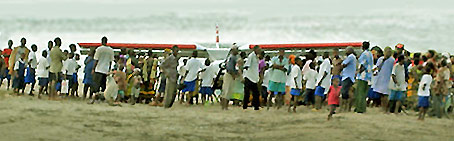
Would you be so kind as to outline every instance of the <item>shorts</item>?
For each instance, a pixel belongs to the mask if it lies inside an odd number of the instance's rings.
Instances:
[[[427,108],[429,107],[429,96],[418,96],[418,106],[417,104],[418,107]]]
[[[100,72],[95,72],[93,76],[93,85],[91,85],[93,90],[92,92],[95,93],[100,92],[100,88],[101,88],[103,92],[106,88],[106,84],[107,80],[106,81],[107,75],[108,74],[98,73]]]
[[[403,91],[399,91],[391,90],[391,94],[389,96],[389,100],[396,101],[403,101]]]
[[[35,69],[29,67],[28,66],[27,71],[24,82],[27,84],[30,83],[35,83],[36,79],[35,81]]]
[[[69,82],[68,85],[69,88],[73,88],[74,83],[73,80],[74,82],[72,75],[66,75],[66,78],[68,81]]]
[[[213,91],[211,87],[201,87],[199,93],[210,96],[213,94]]]
[[[306,96],[305,98],[306,104],[311,103],[311,104],[315,104],[315,99],[314,95],[315,91],[314,89],[306,89],[306,90],[305,94],[306,92]]]
[[[184,93],[187,92],[191,92],[195,91],[196,80],[195,80],[188,82],[189,81],[184,81],[185,88],[181,91]]]
[[[47,78],[38,78],[38,82],[39,80],[38,85],[41,86],[47,86],[49,82],[49,79]]]
[[[373,92],[373,88],[370,88],[368,92],[368,98],[371,99],[379,99],[380,97],[379,93],[378,93],[374,91]]]
[[[118,90],[118,95],[122,98],[124,98],[125,94],[126,93],[122,90]]]
[[[302,90],[298,89],[292,88],[290,92],[291,95],[296,96],[300,96],[301,94],[300,95],[301,91]]]
[[[49,72],[49,81],[60,81],[60,78],[62,77],[60,77],[62,73],[61,72],[55,73],[53,73]]]
[[[9,74],[9,70],[6,68],[5,68],[3,76],[2,74],[2,79],[6,78],[7,80],[11,80],[11,75]]]
[[[349,94],[351,86],[352,88],[353,83],[351,79],[350,78],[346,78],[346,79],[342,81],[342,87],[340,92],[342,97],[342,99],[349,99]]]
[[[339,105],[337,104],[332,104],[328,106],[332,107],[336,108],[334,107],[339,107]]]
[[[321,87],[322,86],[317,86],[315,90],[314,95],[324,97],[325,88]]]
[[[280,92],[284,93],[285,91],[285,83],[284,83],[269,81],[269,88],[268,86],[269,91],[276,92]]]

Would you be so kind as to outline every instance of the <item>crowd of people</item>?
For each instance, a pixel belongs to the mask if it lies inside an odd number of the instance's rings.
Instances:
[[[273,107],[279,109],[288,105],[288,112],[296,112],[296,108],[301,105],[305,106],[314,111],[322,110],[325,105],[329,112],[328,121],[337,112],[348,112],[365,113],[368,107],[381,107],[384,113],[407,113],[406,110],[414,110],[419,112],[418,120],[424,120],[426,113],[439,118],[445,116],[449,118],[448,113],[452,111],[453,98],[451,89],[454,69],[453,63],[454,57],[446,53],[440,54],[430,49],[427,53],[411,53],[404,49],[404,44],[397,44],[394,50],[390,47],[381,48],[377,46],[370,48],[369,42],[363,42],[361,53],[352,47],[344,48],[345,55],[341,55],[339,49],[317,52],[313,50],[299,54],[286,54],[285,49],[280,49],[276,55],[267,54],[259,46],[255,46],[249,51],[241,51],[234,45],[223,63],[214,63],[209,58],[199,58],[197,50],[189,58],[180,58],[178,45],[164,51],[163,55],[159,56],[151,50],[147,52],[137,52],[132,49],[122,49],[116,54],[112,48],[108,46],[106,36],[101,39],[101,46],[91,49],[84,61],[83,76],[83,95],[79,96],[78,90],[79,84],[78,78],[80,54],[76,53],[77,48],[75,44],[69,45],[70,51],[60,49],[62,42],[58,37],[48,43],[48,47],[41,52],[41,57],[36,57],[37,45],[31,45],[31,50],[26,47],[26,39],[22,37],[20,46],[12,48],[14,43],[9,39],[8,47],[2,51],[0,62],[1,84],[6,78],[8,90],[12,86],[15,95],[24,95],[26,86],[30,85],[29,95],[34,96],[34,87],[37,79],[39,87],[37,97],[41,98],[43,94],[48,95],[48,100],[59,100],[63,98],[80,97],[89,99],[88,104],[104,101],[113,106],[119,106],[123,103],[144,103],[154,106],[162,106],[169,109],[177,99],[184,105],[200,104],[212,104],[218,101],[223,110],[228,110],[229,105],[240,106],[244,109],[251,107],[255,110]],[[222,93],[214,94],[216,90]]]

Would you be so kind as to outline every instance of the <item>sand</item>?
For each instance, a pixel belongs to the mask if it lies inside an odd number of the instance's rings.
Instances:
[[[177,104],[170,109],[164,109],[160,107],[152,107],[142,104],[131,105],[125,104],[121,107],[111,107],[104,103],[89,105],[85,101],[78,99],[70,99],[59,101],[50,101],[28,96],[15,96],[9,95],[10,91],[0,88],[0,140],[303,140],[330,140],[334,139],[341,140],[454,140],[454,120],[446,119],[426,118],[425,122],[417,121],[416,113],[412,112],[408,115],[387,115],[380,113],[377,108],[368,109],[367,114],[341,113],[334,115],[334,120],[326,121],[327,110],[313,112],[306,108],[300,106],[295,113],[289,113],[284,109],[278,110],[274,109],[255,111],[251,109],[244,111],[239,107],[230,107],[230,111],[221,111],[219,105],[207,106],[198,105],[189,107]]]

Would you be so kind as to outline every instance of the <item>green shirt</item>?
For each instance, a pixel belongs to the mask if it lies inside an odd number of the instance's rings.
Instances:
[[[52,61],[52,63],[50,65],[50,72],[53,73],[58,73],[62,71],[63,64],[62,61],[66,60],[66,56],[64,54],[61,50],[59,46],[55,46],[51,49],[50,53],[50,57]]]

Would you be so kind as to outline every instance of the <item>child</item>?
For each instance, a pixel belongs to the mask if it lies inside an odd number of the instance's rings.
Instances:
[[[418,120],[424,120],[425,115],[427,110],[429,107],[430,88],[430,86],[432,82],[432,77],[430,73],[430,68],[426,68],[422,77],[419,84],[418,93],[418,101],[419,113]]]
[[[315,63],[313,62],[308,62],[309,64],[309,69],[305,73],[303,79],[306,81],[304,82],[306,85],[306,89],[305,93],[306,97],[305,96],[306,105],[308,106],[312,105],[312,108],[315,108],[315,99],[314,95],[315,91],[315,87],[317,79],[317,71],[315,71]]]
[[[73,88],[72,86],[73,95],[74,93],[76,97],[79,97],[78,92],[78,87],[79,85],[78,80],[78,76],[77,74],[79,70],[82,67],[77,63],[80,59],[80,55],[79,54],[75,54],[75,61],[74,61],[76,65],[76,67],[75,71],[72,76],[73,82],[72,80],[73,84]]]
[[[124,65],[122,64],[119,65],[119,70],[116,70],[115,73],[114,78],[119,89],[118,90],[118,95],[119,95],[116,100],[116,102],[122,101],[124,97],[126,90],[126,73],[121,70],[124,70]]]
[[[205,104],[207,100],[208,101],[211,101],[212,105],[214,103],[212,95],[213,94],[212,85],[213,87],[214,78],[216,74],[216,70],[215,66],[209,64],[211,63],[209,59],[206,59],[205,62],[205,67],[202,71],[201,75],[200,76],[202,80],[200,92],[198,92],[202,94],[202,103]]]
[[[407,85],[405,81],[405,69],[403,65],[404,61],[404,56],[402,55],[401,54],[398,58],[398,63],[394,65],[394,66],[392,70],[391,80],[389,84],[390,90],[391,88],[391,93],[389,97],[390,104],[394,104],[395,102],[395,111],[392,107],[394,106],[390,106],[390,112],[398,113],[398,111],[402,104],[405,96],[404,93],[406,90]]]
[[[24,80],[25,78],[25,62],[23,61],[25,58],[25,53],[21,53],[23,54],[20,54],[20,58],[15,62],[14,70],[15,76],[13,81],[14,91],[18,96],[19,94],[19,92],[22,88],[22,94],[24,94],[25,84]]]
[[[68,94],[65,95],[68,96],[70,91],[72,96],[75,96],[75,92],[73,86],[74,85],[73,74],[76,73],[77,63],[74,59],[74,53],[69,53],[68,55],[68,59],[63,62],[63,73],[66,80],[68,80]]]
[[[133,74],[132,79],[130,79],[129,85],[131,85],[132,86],[130,92],[131,90],[130,97],[130,101],[131,105],[135,105],[136,101],[136,98],[138,98],[140,93],[140,86],[142,83],[142,79],[140,74],[140,70],[139,68],[135,68]]]
[[[49,79],[48,81],[49,71],[50,65],[47,59],[46,60],[47,52],[48,51],[43,51],[42,53],[42,57],[39,59],[37,69],[37,75],[39,83],[40,88],[39,89],[38,98],[41,98],[41,94],[43,93],[44,90],[47,94],[48,86]]]
[[[302,76],[300,66],[302,66],[302,60],[299,58],[295,58],[295,63],[297,63],[293,65],[289,75],[290,82],[289,85],[291,89],[290,92],[293,98],[293,112],[296,113],[296,108],[298,104],[298,99],[300,98],[302,86]],[[291,112],[291,104],[289,104],[288,112]]]
[[[330,111],[327,120],[330,120],[332,116],[335,112],[337,106],[338,108],[339,104],[339,99],[340,91],[342,87],[343,86],[339,86],[339,78],[333,78],[333,82],[332,87],[331,85],[328,92],[327,101],[330,108]]]
[[[36,80],[35,82],[35,70],[37,67],[37,61],[35,53],[37,51],[37,47],[34,43],[31,47],[33,52],[29,52],[28,61],[27,65],[28,64],[26,76],[24,81],[25,83],[25,85],[30,84],[31,84],[31,88],[29,94],[30,96],[34,96],[35,95],[33,93]]]

